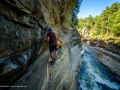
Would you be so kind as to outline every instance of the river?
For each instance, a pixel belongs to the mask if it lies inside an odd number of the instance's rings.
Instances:
[[[83,43],[83,48],[82,52],[83,56],[82,61],[82,66],[80,72],[78,76],[79,84],[80,84],[79,89],[80,90],[120,90],[120,84],[111,72],[103,65],[99,62],[97,54],[93,49],[88,47],[84,44]]]

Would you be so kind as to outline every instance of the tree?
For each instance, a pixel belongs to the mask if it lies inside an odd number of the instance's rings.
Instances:
[[[109,7],[106,7],[106,11],[105,9],[100,16],[93,17],[90,15],[89,17],[82,19],[79,20],[78,24],[78,28],[81,29],[85,27],[92,33],[94,34],[92,35],[100,35],[104,36],[105,35],[109,35],[120,36],[120,3],[113,3],[115,4],[111,4],[113,5]]]

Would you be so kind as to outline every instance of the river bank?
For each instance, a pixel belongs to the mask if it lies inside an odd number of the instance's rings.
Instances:
[[[87,46],[88,45],[104,48],[106,50],[114,53],[120,55],[120,38],[118,37],[110,37],[112,38],[108,37],[103,37],[105,38],[101,37],[91,37],[87,38],[84,38],[83,41],[86,42]]]
[[[98,55],[99,59],[99,61],[109,69],[114,75],[118,80],[119,82],[120,80],[120,70],[119,72],[120,68],[120,48],[114,45],[114,41],[113,43],[108,40],[108,41],[104,39],[84,39],[83,41],[91,48],[95,50]]]
[[[96,50],[91,46],[89,46],[84,43],[83,42],[82,49],[83,47],[82,52],[83,52],[82,65],[78,78],[80,84],[79,89],[80,90],[119,90],[120,88],[120,84],[114,75],[115,74],[112,74],[110,70],[103,65],[99,59],[100,59],[100,56],[97,50]]]

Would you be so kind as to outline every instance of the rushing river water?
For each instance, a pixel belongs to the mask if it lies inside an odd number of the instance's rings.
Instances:
[[[83,52],[82,65],[81,70],[78,77],[79,83],[80,83],[79,90],[120,90],[120,84],[116,79],[112,73],[98,61],[97,55],[94,50],[91,49],[84,45],[83,48],[82,54]]]

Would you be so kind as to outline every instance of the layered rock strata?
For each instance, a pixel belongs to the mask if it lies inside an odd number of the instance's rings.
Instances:
[[[50,90],[58,90],[67,89],[65,90],[72,89],[70,90],[76,89],[76,83],[75,79],[78,69],[80,66],[80,56],[81,58],[80,52],[81,48],[80,47],[80,39],[79,35],[77,31],[73,29],[72,23],[73,15],[73,11],[75,7],[77,1],[73,0],[1,0],[0,3],[0,57],[0,85],[3,86],[5,85],[8,86],[12,89],[22,89],[20,88],[13,88],[9,86],[14,85],[28,86],[26,87],[28,88],[23,87],[24,90],[34,90],[32,89],[39,90],[45,90],[43,89]],[[49,58],[48,45],[44,40],[47,32],[47,27],[52,27],[55,32],[59,38],[60,37],[63,42],[63,46],[62,50],[63,54],[58,58],[57,59],[55,64],[51,67],[50,68],[48,62]],[[5,88],[0,88],[3,89],[7,89]],[[16,83],[14,82],[18,80]]]

